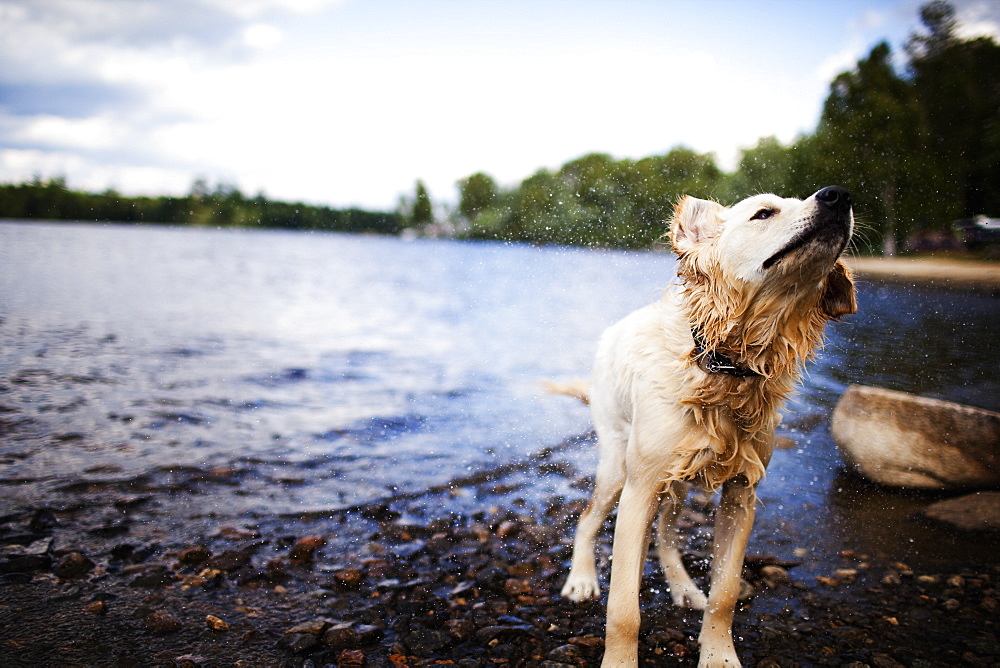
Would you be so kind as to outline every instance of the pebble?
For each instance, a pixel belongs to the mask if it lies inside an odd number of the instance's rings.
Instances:
[[[507,595],[517,595],[530,593],[532,589],[529,581],[512,578],[506,580],[504,583],[504,590]]]
[[[149,613],[144,619],[144,625],[150,632],[158,634],[166,634],[176,632],[183,628],[182,622],[171,612],[167,610],[161,609]]]
[[[228,572],[234,571],[249,564],[252,556],[247,552],[242,550],[226,550],[208,560],[206,567],[213,569]]]
[[[319,639],[314,635],[310,633],[291,633],[283,636],[279,643],[288,648],[293,654],[302,654],[310,651],[316,648],[320,645]]]
[[[334,624],[323,632],[322,642],[325,646],[336,649],[341,648],[352,648],[372,642],[381,635],[381,629],[371,625],[357,624],[350,622]]]
[[[576,666],[582,659],[580,649],[576,646],[572,644],[567,644],[556,647],[546,655],[546,659],[564,664]]]
[[[98,601],[93,601],[85,606],[84,611],[97,615],[103,615],[107,613],[107,607],[105,602],[101,600],[96,600]]]
[[[131,586],[142,588],[162,588],[174,583],[178,577],[164,565],[160,564],[153,564],[155,565],[141,567],[141,574],[132,580]]]
[[[212,554],[208,548],[199,545],[186,548],[180,551],[177,556],[178,561],[183,564],[187,564],[196,565],[204,562],[211,558]]]
[[[770,588],[774,588],[781,585],[791,584],[792,580],[790,575],[787,570],[779,566],[771,565],[767,565],[760,568],[760,575],[765,585]]]
[[[298,540],[289,551],[288,558],[292,563],[304,564],[312,561],[317,550],[326,544],[326,540],[323,536],[317,535],[303,537]]]
[[[882,584],[888,586],[896,586],[902,584],[902,579],[899,573],[895,571],[889,571],[881,580]]]
[[[230,630],[230,625],[224,620],[216,616],[210,614],[206,616],[206,623],[209,628],[215,631],[224,632]]]
[[[334,580],[339,584],[348,587],[356,587],[361,583],[363,575],[360,569],[356,568],[345,568],[333,573]]]
[[[87,604],[83,593],[112,580],[95,577],[86,582],[60,582],[52,572],[27,576],[74,594],[67,604],[76,624],[107,625],[119,616],[145,621],[146,641],[154,648],[133,653],[165,665],[217,665],[380,666],[529,666],[563,668],[598,665],[603,651],[604,603],[573,605],[558,596],[570,550],[571,528],[563,530],[556,514],[534,518],[506,509],[444,517],[408,508],[405,522],[363,529],[365,538],[337,556],[339,563],[311,567],[317,550],[327,544],[321,535],[294,539],[317,530],[336,536],[336,529],[314,524],[291,535],[285,525],[243,549],[216,554],[187,537],[183,548],[150,542],[141,560],[169,554],[171,569],[160,563],[130,563],[138,550],[130,546],[108,569],[110,577],[148,579],[159,583],[154,591],[128,590],[114,606],[112,620],[96,618],[108,612],[104,599]],[[764,605],[741,606],[737,616],[738,645],[746,664],[775,667],[795,664],[928,668],[932,665],[992,665],[1000,657],[978,635],[934,645],[917,626],[979,624],[998,612],[997,571],[986,572],[953,571],[932,576],[850,550],[835,556],[796,550],[833,564],[819,582],[840,589],[834,592],[794,581],[788,571],[798,563],[767,557],[748,558],[743,597],[759,595]],[[696,662],[699,613],[674,609],[651,560],[645,584],[657,583],[644,594],[644,626],[640,636],[640,656],[647,665],[692,665]],[[692,574],[702,582],[708,550],[696,537],[684,559],[699,564]],[[863,573],[868,562],[880,570],[883,588],[873,587]],[[292,552],[300,543],[305,549],[300,566],[292,566]],[[165,608],[186,611],[187,626]],[[184,589],[214,583],[212,591]],[[151,635],[186,631],[178,636],[155,638]],[[776,592],[762,589],[792,584]],[[248,567],[259,558],[266,566]],[[178,658],[177,651],[198,651]],[[226,569],[241,571],[227,578]],[[534,537],[552,535],[536,544]]]
[[[60,577],[68,579],[79,578],[90,572],[95,566],[94,562],[81,552],[77,551],[73,551],[64,555],[52,568],[53,572]]]
[[[255,530],[240,529],[238,528],[225,526],[220,528],[219,535],[223,539],[232,541],[247,540],[252,540],[260,538],[260,533]]]
[[[325,618],[317,618],[312,620],[303,622],[295,625],[284,631],[285,634],[289,634],[308,633],[316,636],[320,635],[329,627],[336,622]]]
[[[353,650],[345,649],[338,654],[337,661],[338,668],[346,668],[354,666],[365,666],[365,656],[363,652],[359,650]]]

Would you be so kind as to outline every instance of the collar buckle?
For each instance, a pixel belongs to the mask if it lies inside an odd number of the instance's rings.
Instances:
[[[758,377],[762,375],[752,369],[738,366],[731,359],[716,351],[706,349],[700,330],[693,326],[691,331],[695,346],[694,350],[699,368],[707,373],[716,374],[723,374],[741,378],[750,377]]]

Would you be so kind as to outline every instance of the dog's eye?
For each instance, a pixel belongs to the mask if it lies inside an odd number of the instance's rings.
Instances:
[[[776,210],[768,208],[764,208],[757,211],[750,219],[753,220],[764,220],[769,218],[776,214]]]

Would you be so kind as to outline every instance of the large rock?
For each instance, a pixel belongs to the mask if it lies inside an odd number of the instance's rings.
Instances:
[[[1000,413],[873,387],[851,386],[840,399],[833,415],[832,428],[834,438],[845,461],[866,478],[887,486],[923,489],[956,489],[994,487],[1000,486]]]
[[[923,515],[932,519],[949,524],[967,531],[1000,531],[1000,492],[982,491],[975,493],[934,503],[922,510]]]

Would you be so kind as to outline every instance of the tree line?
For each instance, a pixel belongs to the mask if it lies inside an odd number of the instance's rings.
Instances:
[[[860,251],[894,253],[899,242],[920,234],[948,236],[954,222],[982,214],[1000,217],[1000,46],[991,38],[959,39],[954,8],[945,0],[932,0],[919,9],[923,29],[908,38],[899,67],[888,43],[879,43],[854,68],[834,78],[815,131],[785,145],[771,136],[743,151],[736,171],[724,172],[713,157],[680,146],[664,154],[633,160],[595,153],[572,160],[555,170],[541,169],[513,187],[500,186],[490,175],[480,171],[457,182],[459,201],[455,210],[438,214],[422,181],[417,181],[415,193],[393,212],[375,212],[272,201],[261,195],[247,197],[231,186],[196,182],[186,197],[124,197],[112,190],[97,195],[70,191],[63,178],[0,186],[0,217],[122,221],[364,232],[394,234],[408,230],[466,238],[646,249],[661,237],[675,201],[684,194],[730,203],[762,191],[803,198],[823,186],[839,183],[854,195],[856,217],[864,224]]]
[[[188,195],[180,197],[126,197],[112,190],[97,194],[70,190],[62,176],[46,180],[37,177],[28,183],[0,186],[0,217],[15,218],[143,223],[185,224],[216,227],[251,227],[391,234],[399,233],[407,222],[397,212],[373,212],[354,208],[342,209],[269,200],[262,194],[247,198],[236,187],[218,183],[213,189],[203,180],[196,181]]]
[[[861,250],[894,254],[898,241],[919,234],[949,234],[955,221],[983,214],[1000,216],[1000,45],[990,38],[958,39],[954,8],[948,2],[933,1],[919,10],[924,31],[912,35],[904,47],[905,65],[898,73],[890,46],[883,41],[852,69],[834,78],[816,130],[786,146],[771,136],[742,152],[737,171],[727,174],[716,165],[714,157],[679,147],[662,156],[617,160],[605,154],[588,154],[553,171],[542,169],[512,188],[502,188],[486,173],[476,173],[458,182],[460,200],[453,222],[458,234],[471,238],[646,248],[662,235],[673,204],[683,193],[730,203],[761,191],[802,198],[826,185],[841,184],[854,194],[856,217],[865,224]]]

